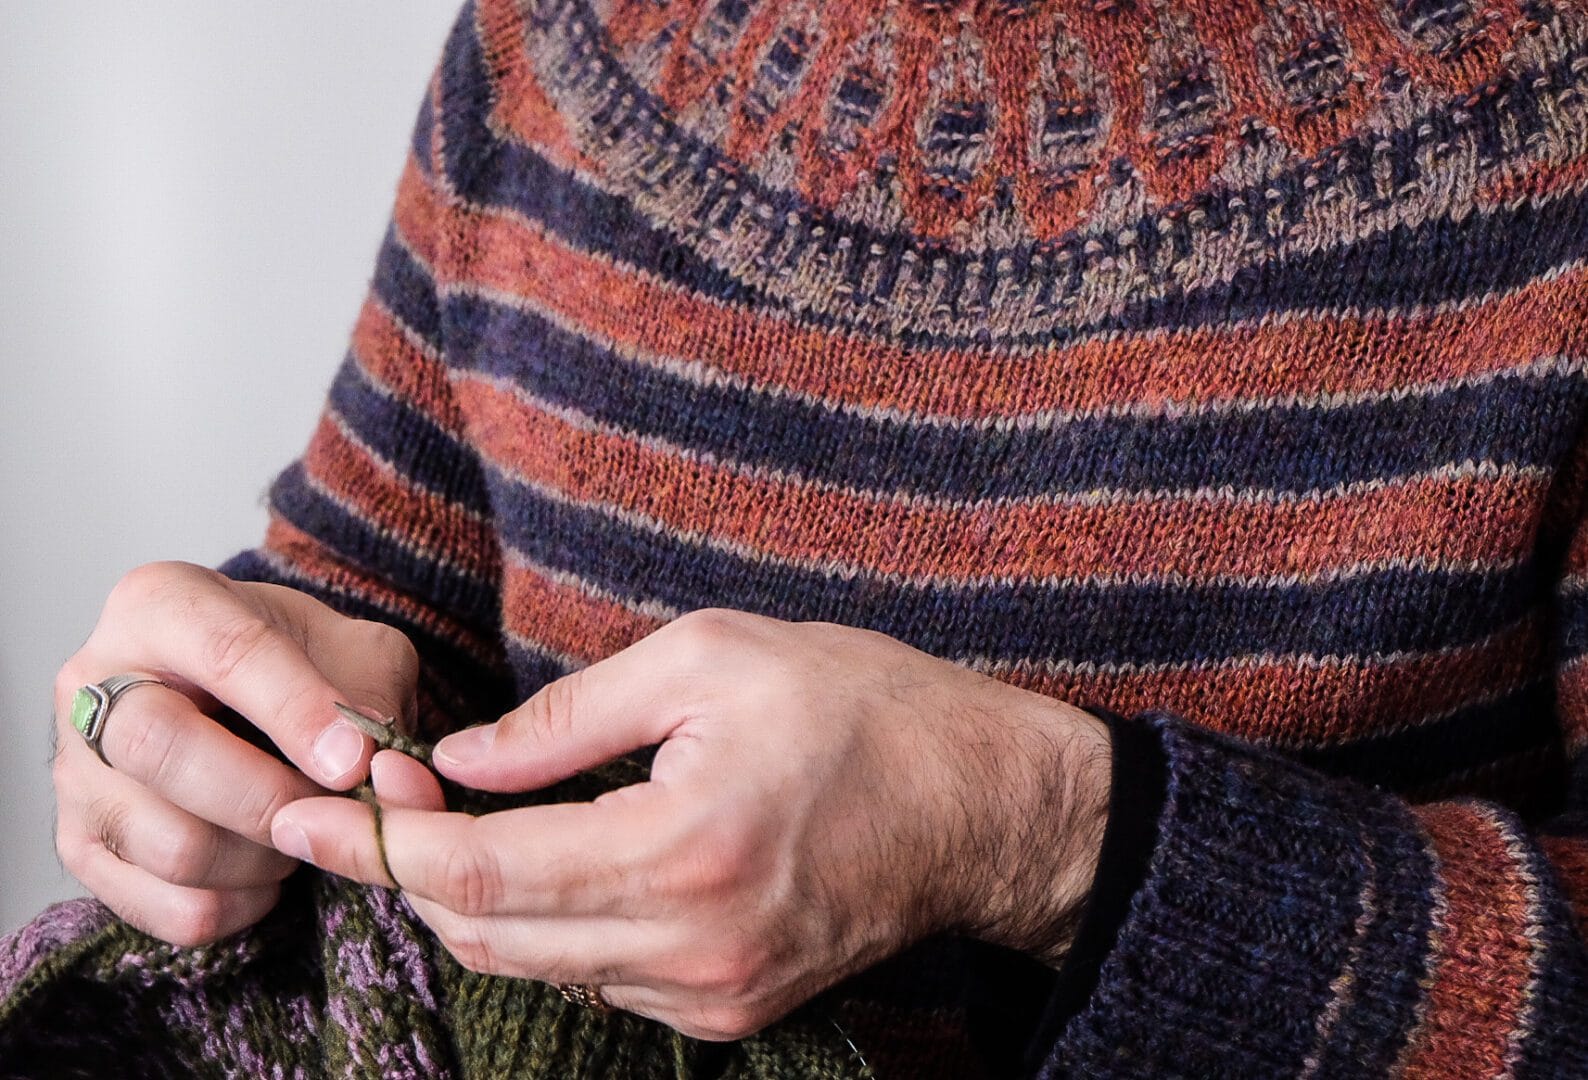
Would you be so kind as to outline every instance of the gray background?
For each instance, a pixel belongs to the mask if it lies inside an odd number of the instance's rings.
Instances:
[[[459,0],[278,0],[268,5],[192,0],[0,3],[0,554],[0,934],[18,926],[47,902],[80,892],[54,858],[47,741],[53,673],[90,632],[105,594],[124,570],[153,559],[178,558],[213,565],[263,535],[262,495],[271,477],[303,449],[349,336],[386,222],[415,113]]]

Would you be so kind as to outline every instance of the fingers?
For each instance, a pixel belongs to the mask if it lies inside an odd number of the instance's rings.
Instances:
[[[90,679],[118,670],[168,671],[233,708],[268,735],[297,766],[326,785],[339,788],[350,786],[362,776],[371,750],[369,740],[350,725],[336,722],[334,703],[342,694],[309,657],[302,642],[277,620],[263,598],[284,607],[286,625],[325,618],[294,590],[259,587],[250,592],[210,570],[178,563],[154,563],[131,572],[115,588],[97,628],[74,671],[95,667]],[[63,712],[69,709],[69,700],[56,703]],[[73,688],[61,687],[67,697]]]
[[[645,877],[644,870],[660,848],[647,798],[529,807],[480,816],[389,807],[381,812],[381,843],[377,844],[373,808],[350,799],[323,796],[295,802],[278,813],[272,835],[277,848],[322,868],[370,884],[401,888],[464,915],[517,914],[602,914],[623,912]]]
[[[606,984],[623,978],[649,982],[667,969],[662,937],[651,924],[635,920],[601,917],[465,917],[440,904],[409,894],[408,898],[416,913],[463,966],[478,972],[552,982]]]
[[[186,947],[211,943],[256,923],[275,906],[280,894],[279,882],[248,889],[196,889],[170,883],[120,859],[87,836],[62,837],[63,855],[70,853],[74,876],[91,892],[128,923],[164,941]]]
[[[229,732],[200,712],[186,696],[161,686],[136,687],[117,700],[101,736],[101,748],[117,775],[141,785],[188,813],[262,845],[270,844],[270,824],[278,810],[289,802],[319,793],[322,789],[296,771]],[[152,827],[152,822],[139,822],[142,831]],[[142,800],[143,807],[161,800]]]
[[[445,811],[445,800],[438,781],[433,773],[416,760],[396,751],[384,750],[377,753],[371,761],[371,781],[376,795],[382,806],[420,810]]]
[[[283,852],[369,884],[396,887],[387,869],[377,837],[375,811],[363,803],[343,798],[310,798],[293,804],[292,813],[278,815],[272,830],[273,843]],[[397,809],[438,812],[445,811],[444,796],[434,775],[420,763],[398,752],[388,750],[377,753],[371,763],[371,776],[384,818]]]
[[[682,717],[670,714],[658,694],[653,655],[657,648],[650,637],[625,650],[548,684],[499,721],[448,735],[436,745],[433,759],[438,770],[457,781],[482,791],[518,791],[538,789],[638,748],[665,740]]]
[[[365,803],[345,797],[328,796],[301,800],[286,807],[276,816],[272,829],[272,843],[281,852],[354,880],[387,888],[400,887],[387,870],[382,853],[382,840],[377,837],[376,810]],[[383,809],[381,813],[382,825],[389,813]]]
[[[80,785],[73,790],[84,793],[69,808],[70,820],[62,825],[65,830],[79,829],[116,856],[171,884],[206,889],[247,889],[282,881],[299,864],[293,859],[220,828],[178,808],[138,784],[102,769],[96,761],[91,764],[102,774],[92,786]]]

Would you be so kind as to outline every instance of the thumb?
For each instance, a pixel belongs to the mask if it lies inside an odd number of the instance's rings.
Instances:
[[[642,679],[637,645],[548,684],[499,721],[453,733],[436,744],[431,762],[437,771],[462,784],[484,791],[510,792],[538,789],[668,737],[682,710],[660,708],[647,688],[656,685],[655,679]]]

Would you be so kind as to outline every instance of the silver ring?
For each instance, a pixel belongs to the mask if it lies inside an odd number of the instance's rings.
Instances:
[[[73,701],[70,719],[73,727],[106,765],[112,767],[104,755],[101,743],[102,737],[110,711],[116,700],[129,689],[139,685],[154,684],[170,687],[162,680],[147,675],[129,674],[117,674],[109,677],[96,684],[88,684],[78,689]]]

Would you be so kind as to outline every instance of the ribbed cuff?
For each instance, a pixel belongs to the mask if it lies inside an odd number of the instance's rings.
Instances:
[[[1032,1048],[1048,1057],[1033,1073],[1045,1080],[1118,1080],[1147,1076],[1251,1078],[1297,1075],[1311,1059],[1316,1076],[1387,1076],[1418,1012],[1429,922],[1437,892],[1426,837],[1404,802],[1381,792],[1331,778],[1272,753],[1159,710],[1138,715],[1158,733],[1167,765],[1166,794],[1148,867],[1083,1006],[1060,1026],[1045,1025]]]
[[[1128,911],[1132,897],[1144,879],[1156,839],[1157,821],[1166,789],[1166,759],[1158,733],[1151,726],[1090,705],[1085,709],[1109,725],[1111,737],[1111,777],[1108,816],[1092,886],[1084,903],[1074,942],[1058,972],[1027,955],[978,943],[971,951],[972,971],[968,1007],[972,1035],[991,1077],[1029,1077],[1040,1065],[1066,1021],[1086,1004]]]

